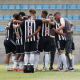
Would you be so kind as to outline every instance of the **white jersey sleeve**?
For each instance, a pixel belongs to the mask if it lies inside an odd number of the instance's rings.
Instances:
[[[65,22],[65,21],[63,17],[61,17],[60,20],[61,25],[66,23]]]

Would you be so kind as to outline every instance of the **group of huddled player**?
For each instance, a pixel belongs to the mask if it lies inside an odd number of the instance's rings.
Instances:
[[[23,65],[27,65],[28,62],[33,65],[34,63],[35,67],[35,71],[39,70],[38,69],[38,65],[40,53],[44,51],[44,64],[42,72],[47,70],[47,66],[49,61],[49,53],[51,50],[51,43],[50,38],[55,38],[55,41],[58,52],[58,65],[56,69],[52,69],[52,71],[74,71],[73,64],[74,66],[74,55],[72,55],[72,51],[74,50],[74,46],[73,39],[72,35],[73,31],[71,27],[73,24],[68,19],[61,16],[60,12],[56,12],[54,15],[55,19],[55,23],[53,20],[53,16],[52,14],[48,14],[48,12],[44,10],[41,13],[41,15],[42,19],[36,19],[36,10],[31,8],[29,11],[30,15],[26,15],[24,12],[16,13],[13,14],[13,19],[11,19],[8,23],[6,27],[6,36],[4,42],[4,43],[6,54],[5,62],[6,66],[6,70],[9,71],[10,69],[9,64],[9,60],[12,53],[13,53],[12,58],[13,61],[14,59],[13,70],[14,71],[19,71],[19,72],[23,71]],[[52,36],[50,33],[50,29],[52,30],[55,35],[56,36]],[[62,68],[64,64],[64,69],[61,69],[61,66]],[[19,64],[19,66],[17,69],[17,65]],[[47,20],[47,15],[48,15],[48,19]],[[67,63],[68,60],[68,65]]]

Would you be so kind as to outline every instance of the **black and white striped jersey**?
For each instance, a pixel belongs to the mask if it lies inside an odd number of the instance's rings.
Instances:
[[[62,40],[66,40],[66,37],[62,35],[56,34],[55,35],[55,40],[57,41]],[[55,25],[55,29],[59,28],[61,25],[61,24],[56,23]],[[61,29],[60,32],[63,33],[63,29]]]
[[[37,39],[37,34],[34,36],[30,38],[27,38],[27,36],[31,35],[39,28],[37,27],[42,25],[42,20],[37,19],[33,20],[35,19],[29,19],[24,21],[19,25],[23,28],[24,28],[25,32],[25,42],[36,41]]]
[[[39,37],[46,37],[50,36],[50,29],[54,28],[55,27],[47,23],[43,23],[41,29],[39,33]]]
[[[23,45],[24,42],[23,37],[23,32],[21,27],[19,28],[15,28],[16,40],[16,45]],[[16,23],[16,25],[21,25],[18,23]]]
[[[6,30],[5,36],[6,40],[10,40],[14,45],[16,45],[15,42],[16,38],[14,29],[13,28],[13,20],[9,20],[9,21],[6,27],[10,27],[10,29],[8,30]]]
[[[9,20],[9,21],[6,27],[10,27],[10,28],[9,30],[6,30],[5,36],[6,40],[9,40],[10,38],[10,34],[11,27],[10,26],[12,21],[13,20]]]

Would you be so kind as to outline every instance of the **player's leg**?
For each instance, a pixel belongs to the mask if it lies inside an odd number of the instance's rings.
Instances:
[[[29,60],[30,50],[30,42],[25,42],[25,55],[24,59],[24,63],[26,66],[28,62],[29,64]]]
[[[71,40],[67,40],[69,41],[66,41],[65,49],[66,51],[66,55],[68,58],[70,68],[69,68],[71,72],[73,70],[72,63],[72,57],[70,52],[71,50],[72,41]]]
[[[20,45],[17,45],[16,48],[16,55],[15,60],[13,66],[13,71],[17,71],[17,68],[18,60],[21,54],[20,53]]]
[[[51,46],[50,59],[50,66],[49,70],[52,70],[53,68],[54,58],[55,58],[56,46],[54,45]]]
[[[49,60],[49,53],[51,50],[51,46],[50,37],[45,37],[44,39],[45,43],[44,50],[44,70],[47,70],[47,68]]]
[[[24,45],[21,45],[20,48],[20,53],[21,53],[19,66],[19,71],[23,71],[23,67],[24,61]]]
[[[38,53],[37,52],[37,41],[33,41],[32,43],[31,41],[30,48],[30,63],[33,64],[34,64],[34,54]]]
[[[6,53],[5,61],[6,67],[7,72],[9,69],[9,61],[11,54],[12,50],[12,46],[13,46],[11,42],[8,40],[4,40],[4,44]]]

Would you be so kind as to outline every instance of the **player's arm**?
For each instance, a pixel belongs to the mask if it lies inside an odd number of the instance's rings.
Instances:
[[[17,25],[13,24],[13,27],[16,28],[20,28],[20,25]]]
[[[49,23],[50,21],[50,19],[46,19],[41,21],[43,22],[41,23]]]
[[[54,39],[56,37],[51,35],[49,36]]]
[[[72,27],[70,31],[68,30],[67,29],[67,34],[68,34],[72,33],[73,35],[73,32]]]
[[[65,36],[65,33],[62,33],[57,30],[54,28],[52,28],[53,32],[54,32],[61,35]]]
[[[55,23],[51,22],[47,23],[54,26],[55,26]]]
[[[42,26],[38,26],[38,29],[31,35],[27,36],[27,38],[29,38],[35,35],[40,31],[41,27]]]
[[[60,21],[61,25],[58,29],[57,27],[57,30],[61,30],[61,29],[65,28],[65,22],[64,18],[61,18]]]
[[[56,29],[59,30],[60,30],[64,28],[65,26],[65,24],[63,24],[58,28]]]
[[[13,22],[14,24],[17,23],[22,23],[22,21],[18,20],[14,20]]]

